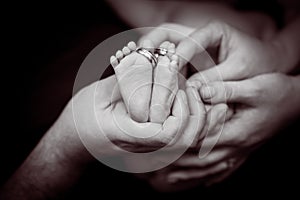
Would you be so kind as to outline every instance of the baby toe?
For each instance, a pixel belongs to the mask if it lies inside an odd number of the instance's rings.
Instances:
[[[130,54],[131,52],[131,51],[126,45],[122,50],[123,54],[126,56]]]
[[[123,52],[120,50],[119,49],[116,53],[116,58],[120,61],[124,56]]]
[[[111,56],[110,58],[110,62],[113,67],[115,68],[118,64],[119,63],[117,58],[115,56]]]
[[[137,47],[135,42],[131,41],[127,44],[128,48],[132,51],[135,51]]]

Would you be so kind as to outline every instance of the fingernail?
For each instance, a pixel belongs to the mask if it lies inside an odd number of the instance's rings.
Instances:
[[[192,92],[194,96],[194,97],[197,101],[201,101],[201,98],[200,98],[198,90],[196,88],[192,87]]]
[[[204,86],[200,88],[200,93],[202,98],[205,99],[210,99],[215,95],[215,91],[213,87],[209,86]]]

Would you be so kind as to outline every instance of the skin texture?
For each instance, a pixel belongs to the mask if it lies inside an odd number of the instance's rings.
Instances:
[[[180,69],[196,55],[202,52],[208,48],[215,48],[219,47],[219,55],[217,58],[217,65],[196,75],[189,80],[198,79],[204,83],[206,82],[220,80],[231,80],[242,79],[268,72],[281,71],[285,72],[289,69],[280,68],[283,64],[280,62],[274,62],[283,56],[281,46],[274,40],[266,42],[253,37],[230,26],[220,21],[214,21],[199,29],[194,29],[180,25],[174,24],[166,24],[159,27],[142,38],[153,40],[155,44],[161,40],[169,40],[178,44],[176,51],[180,58],[179,67]],[[221,75],[217,77],[216,72]]]
[[[220,46],[218,64],[214,67],[197,73],[188,80],[187,85],[195,87],[200,91],[202,99],[207,103],[216,104],[220,102],[238,104],[233,118],[225,123],[222,135],[212,152],[200,160],[196,153],[184,156],[179,163],[177,172],[169,174],[170,178],[177,181],[181,179],[190,180],[201,179],[203,184],[211,184],[223,180],[236,170],[247,158],[251,152],[271,137],[291,119],[295,119],[299,112],[299,108],[296,102],[300,99],[295,93],[299,94],[299,77],[292,77],[277,73],[258,75],[270,72],[290,72],[296,69],[299,58],[299,46],[292,42],[300,39],[294,36],[299,33],[299,18],[296,18],[293,22],[287,25],[283,30],[279,32],[267,43],[252,37],[220,22],[215,22],[192,32],[191,28],[174,24],[165,24],[149,33],[144,38],[158,41],[167,39],[178,44],[176,52],[184,56],[188,60],[206,48]],[[217,141],[216,132],[209,133],[200,147],[210,146]],[[215,169],[218,165],[222,166],[224,162],[231,167],[221,173],[212,174],[210,168]],[[205,48],[199,48],[187,38],[181,37],[178,31],[184,34],[188,34]],[[168,186],[173,187],[172,182],[164,181]],[[289,98],[293,98],[292,102],[286,103]],[[222,80],[233,81],[237,82],[222,82]],[[239,95],[244,98],[234,98]],[[191,173],[186,168],[193,169]],[[186,62],[184,59],[180,66]],[[278,91],[283,91],[279,96]],[[153,180],[148,177],[150,182]],[[228,164],[229,159],[231,164]]]
[[[77,93],[68,104],[58,119],[52,127],[44,136],[37,146],[22,165],[14,174],[1,190],[0,195],[1,199],[45,199],[58,197],[76,182],[85,166],[95,159],[86,151],[82,143],[89,143],[91,148],[95,147],[95,152],[100,156],[118,155],[120,147],[132,152],[146,152],[155,150],[163,146],[177,144],[179,148],[189,145],[194,139],[195,135],[181,130],[199,128],[199,132],[202,129],[205,118],[205,111],[199,95],[195,89],[187,88],[186,92],[179,90],[177,93],[171,114],[167,119],[163,125],[155,123],[149,123],[145,126],[132,120],[126,111],[125,106],[121,99],[122,98],[117,86],[117,81],[115,75],[94,83],[84,88]],[[114,125],[113,114],[116,119],[122,119],[117,122],[130,129],[130,135],[124,133],[115,123]],[[140,137],[155,133],[160,129],[160,133],[150,138],[146,138]],[[107,137],[115,144],[107,143]],[[190,112],[189,103],[193,109]],[[102,126],[100,130],[98,121]],[[120,146],[117,149],[115,145]]]
[[[146,122],[148,121],[162,124],[170,114],[174,99],[178,89],[178,58],[175,54],[175,44],[165,41],[160,46],[160,48],[166,49],[168,53],[164,56],[158,56],[157,61],[158,59],[157,65],[153,67],[147,58],[134,51],[137,49],[135,42],[129,42],[122,50],[117,51],[116,55],[112,56],[110,60],[115,72],[124,104],[125,103],[127,111],[132,119],[138,122]],[[142,47],[153,51],[153,42],[146,40],[142,43]]]
[[[172,106],[175,95],[177,93],[179,85],[178,80],[178,56],[174,55],[175,51],[175,44],[165,41],[159,46],[164,49],[167,49],[168,53],[166,56],[158,56],[158,63],[154,70],[154,75],[153,73],[154,78],[152,95],[150,109],[150,122],[163,123],[169,114]]]
[[[213,87],[217,95],[211,98],[216,98],[216,102],[227,102],[234,103],[239,102],[240,106],[236,108],[235,112],[230,120],[225,123],[222,133],[217,143],[212,152],[202,159],[195,154],[187,155],[173,164],[179,167],[178,171],[169,174],[169,178],[176,179],[178,182],[180,179],[185,180],[201,179],[209,177],[210,173],[205,173],[205,168],[213,168],[226,163],[230,160],[232,166],[228,166],[224,172],[207,180],[206,184],[210,184],[222,181],[237,169],[246,159],[251,152],[274,136],[281,128],[291,122],[299,116],[300,108],[298,103],[300,99],[299,90],[300,76],[292,77],[277,73],[272,73],[259,76],[239,82],[225,82],[225,88],[220,86],[221,83],[217,82],[211,83],[209,87]],[[214,142],[216,133],[212,130],[202,143],[202,147]],[[225,100],[220,94],[225,92],[228,94]],[[278,96],[278,90],[283,92]],[[180,167],[184,168],[185,170],[180,170]],[[192,170],[186,170],[186,168],[194,169]],[[289,99],[292,101],[285,101]]]
[[[265,129],[253,115],[258,114],[267,117],[271,116],[270,109],[276,110],[276,115],[272,115],[273,123],[279,122],[278,127],[286,120],[292,118],[299,113],[299,108],[295,102],[299,102],[299,77],[291,77],[276,73],[274,74],[262,75],[249,80],[236,83],[232,82],[224,88],[230,95],[224,99],[229,101],[242,103],[245,107],[238,107],[236,112],[232,119],[228,121],[226,126],[231,128],[237,132],[230,134],[223,134],[220,141],[212,153],[200,162],[194,153],[191,157],[187,155],[174,164],[181,167],[193,167],[197,170],[190,174],[185,170],[183,171],[179,168],[176,174],[169,174],[169,183],[174,181],[174,179],[195,179],[204,177],[207,174],[212,175],[214,169],[219,169],[216,176],[206,182],[213,183],[221,180],[237,169],[247,156],[247,152],[251,152],[253,148],[260,144],[274,134],[268,131],[264,135],[256,134]],[[99,131],[96,122],[93,118],[95,113],[91,113],[91,97],[94,97],[95,84],[81,91],[73,100],[78,109],[78,115],[82,115],[82,121],[78,125],[76,132],[74,124],[72,106],[69,104],[55,124],[46,134],[39,144],[4,187],[1,194],[3,198],[20,199],[46,199],[55,196],[60,192],[64,191],[75,182],[82,168],[91,158],[83,146],[77,135],[77,131],[86,131],[86,138],[92,140],[95,138],[95,130]],[[297,45],[299,40],[297,31],[299,30],[296,22],[296,29],[294,25],[289,29],[285,29],[280,36],[278,41],[284,41],[283,47],[285,48],[288,60],[282,67],[294,68],[298,58],[299,53]],[[100,111],[105,111],[108,117],[111,113],[112,106],[110,100],[111,94],[111,90],[105,90],[112,83],[116,82],[115,77],[102,82],[100,81],[102,85],[99,90],[97,96],[102,97],[104,101],[98,105]],[[125,141],[134,144],[137,142],[125,137],[120,138],[113,134],[109,136],[120,144]],[[236,122],[250,122],[258,126],[251,126],[248,132],[241,132],[243,126]],[[228,170],[223,171],[223,166],[221,162],[227,162],[229,157],[234,159],[233,166]],[[156,148],[162,144],[160,140],[157,144],[145,144],[144,141],[138,141],[141,145],[146,146],[144,150]],[[113,106],[119,105],[118,110],[120,115],[127,116],[124,111],[125,106],[120,103],[115,103]],[[195,118],[200,116],[203,122],[205,118],[202,109],[201,112],[191,114]],[[223,90],[218,87],[219,81],[211,87],[222,95]],[[204,144],[215,139],[213,130],[212,134]],[[102,149],[107,149],[107,154],[112,153],[110,148],[106,148],[105,143]],[[222,102],[225,100],[214,95],[216,101]],[[198,84],[202,96],[205,97],[202,86]],[[241,84],[246,91],[252,91],[253,93],[244,93],[239,83]],[[274,87],[276,89],[280,88],[283,92],[278,96],[278,91],[274,91]],[[271,95],[275,96],[271,103],[269,101]],[[238,155],[239,149],[244,153],[242,156]],[[224,144],[232,148],[223,149]],[[165,34],[169,37],[173,37],[173,34]],[[266,122],[266,126],[270,126],[270,122]],[[37,172],[41,172],[40,176],[36,176]],[[128,146],[134,151],[133,145]],[[203,173],[204,165],[207,171]],[[183,95],[181,101],[185,101]],[[210,170],[209,166],[214,166]],[[54,170],[55,176],[52,175]],[[31,191],[30,195],[27,190]],[[288,30],[296,30],[291,32]],[[274,66],[266,66],[271,68]],[[98,117],[102,115],[95,115]]]
[[[122,51],[117,51],[115,56],[111,56],[111,63],[114,68],[115,73],[118,80],[118,84],[125,104],[128,112],[133,120],[140,122],[144,122],[148,121],[149,115],[149,108],[151,99],[152,87],[152,80],[153,68],[150,62],[143,56],[135,52],[136,48],[136,44],[133,42],[129,42],[127,46],[122,49]],[[144,42],[142,46],[144,48],[151,48],[151,44]]]

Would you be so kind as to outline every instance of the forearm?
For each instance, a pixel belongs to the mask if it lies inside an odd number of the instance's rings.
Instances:
[[[83,169],[84,163],[89,159],[89,155],[81,143],[75,130],[67,127],[63,120],[59,119],[49,130],[25,161],[5,185],[2,189],[1,194],[4,199],[46,199],[56,197],[73,185],[79,176]]]

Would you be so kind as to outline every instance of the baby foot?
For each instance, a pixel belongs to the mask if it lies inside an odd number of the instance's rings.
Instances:
[[[134,42],[130,42],[121,50],[117,51],[115,56],[111,56],[110,61],[114,69],[119,86],[120,92],[129,114],[132,119],[138,122],[146,122],[149,117],[149,109],[151,97],[152,85],[152,70],[153,68],[151,63],[147,59],[147,58],[140,54],[135,51],[137,47]],[[152,48],[152,43],[148,40],[142,44],[142,47],[147,48]]]
[[[165,56],[158,56],[158,62],[157,66],[154,70],[154,81],[153,86],[151,103],[150,110],[150,121],[157,123],[163,123],[170,113],[170,110],[172,106],[174,98],[176,95],[178,88],[178,75],[177,77],[178,69],[178,57],[175,53],[175,45],[167,41],[161,44],[160,47],[166,49],[169,53]]]

